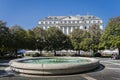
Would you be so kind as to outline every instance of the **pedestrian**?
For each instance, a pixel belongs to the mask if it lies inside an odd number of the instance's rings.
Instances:
[[[114,59],[114,54],[112,54],[111,57],[111,59]]]

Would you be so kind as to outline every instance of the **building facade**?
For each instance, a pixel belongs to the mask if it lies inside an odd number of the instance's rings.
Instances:
[[[101,19],[98,17],[92,15],[88,15],[80,16],[82,15],[78,15],[74,16],[49,16],[42,19],[38,22],[38,26],[44,29],[48,29],[50,27],[54,27],[52,26],[57,27],[63,31],[63,33],[68,35],[70,33],[75,29],[81,29],[86,30],[91,26],[94,24],[95,24],[99,25],[100,29],[103,29],[103,23],[102,19]]]

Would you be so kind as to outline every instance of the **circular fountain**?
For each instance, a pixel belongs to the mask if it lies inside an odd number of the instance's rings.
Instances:
[[[92,70],[99,66],[99,61],[96,59],[92,58],[76,57],[35,57],[33,58],[25,58],[13,60],[10,62],[10,66],[11,70],[19,73],[26,74],[41,75],[60,75],[69,74],[78,73],[86,71]]]

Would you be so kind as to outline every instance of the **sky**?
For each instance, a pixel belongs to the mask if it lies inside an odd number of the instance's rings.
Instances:
[[[49,16],[61,16],[78,15],[88,15],[86,14],[93,15],[99,17],[103,20],[103,23],[104,27],[105,27],[109,19],[118,16],[120,16],[120,0],[0,0],[0,20],[7,22],[7,27],[10,27],[14,25],[18,25],[22,27],[24,29],[31,29],[37,26],[38,25],[38,21],[43,18]]]

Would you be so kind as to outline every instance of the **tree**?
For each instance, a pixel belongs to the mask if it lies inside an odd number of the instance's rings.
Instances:
[[[108,49],[113,48],[118,48],[119,54],[120,56],[120,16],[118,17],[116,17],[109,19],[109,21],[104,31],[102,37],[101,35],[102,45],[103,46],[106,48],[110,48]]]
[[[10,38],[10,34],[9,29],[10,28],[6,27],[6,23],[0,20],[0,54],[3,56],[4,55],[3,52],[8,50],[9,48],[9,44],[10,40],[9,42]]]
[[[100,38],[102,34],[102,30],[100,29],[99,25],[95,24],[91,26],[91,28],[90,26],[88,30],[89,32],[91,37],[91,41],[90,46],[93,51],[93,53],[96,53],[97,52],[99,48]]]
[[[64,34],[64,36],[63,40],[64,40],[63,44],[61,44],[61,50],[64,50],[62,49],[67,50],[73,49],[73,47],[70,37]]]
[[[13,51],[14,49],[16,54],[15,55],[17,58],[17,52],[19,49],[23,49],[26,48],[27,44],[26,46],[26,40],[27,32],[19,26],[17,25],[15,25],[11,27],[10,30],[12,35],[12,39],[11,44],[12,42]]]
[[[36,45],[36,49],[37,47],[39,51],[40,50],[41,55],[42,54],[42,50],[46,47],[46,43],[45,39],[46,31],[39,27],[35,27],[33,30],[33,31],[35,35]]]
[[[70,35],[71,40],[75,51],[76,50],[77,50],[79,54],[80,52],[80,50],[83,49],[85,50],[85,46],[84,48],[85,45],[88,46],[85,44],[83,44],[84,39],[89,38],[89,36],[90,36],[88,32],[81,29],[77,29],[73,30],[73,31]]]
[[[34,31],[29,29],[30,30],[27,30],[26,43],[27,44],[26,49],[35,50],[36,48],[36,43],[35,32]]]
[[[64,34],[63,33],[61,30],[56,27],[51,27],[47,29],[46,42],[47,40],[47,50],[51,50],[52,51],[53,49],[55,57],[56,55],[56,50],[60,50],[66,47],[64,46],[68,44],[67,41],[68,43],[68,39],[66,35]]]
[[[80,44],[82,50],[86,51],[90,50],[90,46],[92,42],[91,36],[89,32],[88,31],[84,31],[82,35],[83,35],[83,38]]]

